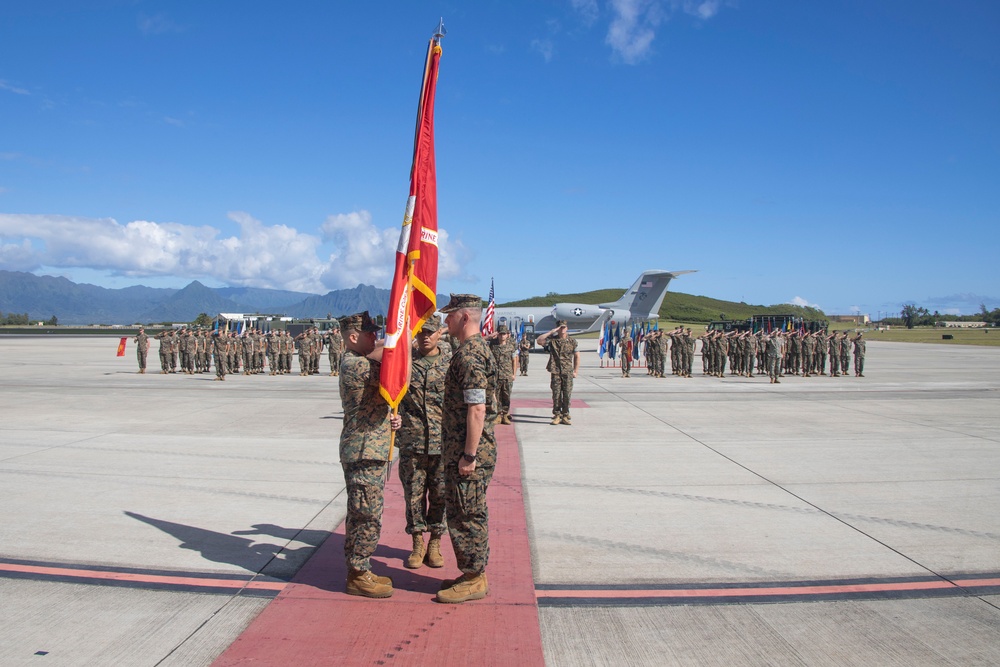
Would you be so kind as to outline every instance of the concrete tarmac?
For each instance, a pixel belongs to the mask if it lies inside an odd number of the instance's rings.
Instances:
[[[521,448],[526,508],[545,660],[550,665],[997,665],[1000,653],[1000,349],[869,342],[865,378],[789,377],[772,386],[763,378],[703,378],[697,356],[695,377],[654,379],[637,367],[627,380],[614,368],[600,368],[593,340],[581,341],[584,361],[574,392],[573,426],[549,426],[549,390],[543,355],[531,355],[530,375],[515,381],[515,432]],[[131,341],[125,357],[115,358],[117,338],[1,337],[0,358],[0,662],[4,665],[208,665],[230,645],[343,519],[345,503],[337,447],[342,415],[337,386],[323,359],[318,376],[229,376],[224,384],[207,375],[159,375],[154,347],[147,375],[138,375]]]

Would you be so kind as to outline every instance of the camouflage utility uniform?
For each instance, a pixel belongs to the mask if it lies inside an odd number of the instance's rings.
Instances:
[[[552,392],[553,412],[554,417],[569,417],[571,397],[573,387],[575,356],[577,348],[577,341],[571,337],[564,338],[552,337],[546,341],[546,348],[550,355],[546,370],[551,373],[550,386]]]
[[[380,363],[348,350],[342,357],[339,386],[344,415],[340,444],[340,459],[344,472],[347,491],[347,506],[345,554],[348,567],[354,570],[370,571],[370,558],[378,545],[383,507],[383,491],[389,451],[390,427],[388,406],[379,393]]]
[[[497,456],[494,425],[498,415],[495,398],[497,375],[496,362],[481,335],[474,335],[464,341],[452,357],[447,374],[444,399],[442,456],[445,467],[447,498],[447,522],[459,569],[465,574],[472,575],[484,572],[489,558],[487,490],[493,475]],[[468,405],[485,403],[485,419],[476,454],[476,464],[472,474],[464,476],[458,472],[459,461],[464,452],[468,422]]]
[[[335,376],[339,374],[339,370],[341,357],[344,348],[343,343],[343,338],[339,329],[331,329],[327,335],[327,344],[328,354],[331,371],[331,375]]]
[[[445,478],[441,455],[442,437],[442,411],[444,400],[445,379],[452,356],[450,345],[441,342],[438,355],[424,356],[415,351],[411,363],[412,371],[409,387],[400,405],[399,413],[402,419],[402,425],[397,433],[399,448],[399,477],[403,487],[406,506],[406,533],[411,534],[429,531],[438,537],[446,532],[445,513]]]
[[[510,423],[509,417],[514,371],[514,363],[515,345],[512,338],[508,334],[506,342],[501,343],[499,337],[490,341],[489,346],[497,364],[497,398],[500,423]]]
[[[145,373],[147,356],[149,347],[149,336],[141,329],[134,339],[136,346],[137,357],[139,369],[139,373]]]
[[[527,376],[530,356],[530,352],[532,345],[527,337],[523,337],[518,346],[519,371],[522,376]]]

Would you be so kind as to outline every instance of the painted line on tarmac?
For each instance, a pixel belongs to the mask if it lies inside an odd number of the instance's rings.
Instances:
[[[537,584],[536,591],[539,606],[664,606],[687,605],[753,604],[787,602],[811,602],[837,600],[876,600],[942,597],[973,597],[1000,593],[1000,573],[954,575],[947,578],[927,577],[786,582],[717,585],[705,584],[658,585],[589,585]]]
[[[268,577],[199,573],[185,573],[127,568],[115,568],[99,566],[88,566],[7,559],[0,559],[0,578],[13,578],[55,582],[98,585],[187,592],[225,594],[240,593],[256,597],[274,597],[287,586],[287,582]]]

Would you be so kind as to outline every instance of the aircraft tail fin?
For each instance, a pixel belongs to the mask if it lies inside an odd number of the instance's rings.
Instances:
[[[648,270],[643,272],[631,287],[615,302],[599,304],[601,308],[613,309],[617,312],[627,311],[631,314],[631,318],[644,320],[657,318],[670,281],[677,276],[694,272],[689,270],[678,271]]]

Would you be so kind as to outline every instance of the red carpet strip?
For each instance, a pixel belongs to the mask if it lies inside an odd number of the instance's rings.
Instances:
[[[315,553],[279,595],[214,663],[218,667],[237,665],[399,665],[458,664],[528,666],[544,664],[522,494],[520,456],[513,426],[497,426],[498,466],[489,490],[491,556],[487,572],[491,592],[486,599],[452,606],[433,602],[440,580],[459,576],[448,539],[444,539],[445,568],[406,570],[401,563],[411,549],[411,538],[406,534],[402,491],[394,465],[392,478],[386,489],[381,542],[372,560],[375,573],[393,577],[395,592],[390,599],[372,600],[344,594],[346,567],[343,554],[344,524]]]

